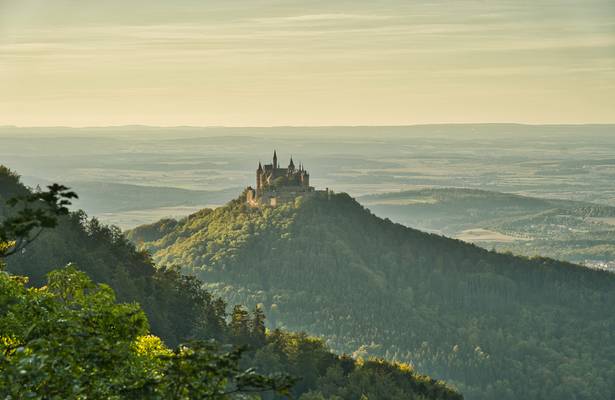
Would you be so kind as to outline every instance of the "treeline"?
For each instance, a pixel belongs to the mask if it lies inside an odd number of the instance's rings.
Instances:
[[[410,363],[419,371],[453,382],[469,399],[609,399],[615,397],[615,317],[611,311],[615,300],[615,275],[548,259],[530,259],[492,252],[462,242],[420,232],[376,217],[348,196],[341,193],[328,200],[316,197],[271,209],[249,209],[240,198],[225,207],[201,212],[180,221],[172,231],[155,236],[156,225],[134,230],[130,237],[137,243],[147,234],[152,240],[142,243],[159,263],[181,265],[185,273],[195,273],[209,283],[210,290],[230,301],[251,305],[261,303],[275,326],[321,335],[333,349],[357,355],[374,355]]]
[[[244,388],[248,393],[255,389],[263,399],[284,398],[286,385],[289,381],[288,394],[303,400],[338,399],[462,399],[461,395],[441,382],[418,374],[408,364],[392,363],[369,357],[356,359],[332,353],[322,341],[301,333],[290,333],[280,330],[267,331],[263,308],[254,306],[251,313],[240,305],[229,310],[226,301],[211,295],[197,278],[181,274],[175,267],[156,267],[146,252],[136,250],[117,228],[105,226],[78,211],[60,219],[57,228],[45,231],[29,248],[6,259],[9,274],[0,271],[0,371],[0,397],[27,398],[77,398],[84,395],[89,398],[228,398],[227,391]],[[27,194],[29,190],[19,183],[18,175],[5,168],[0,168],[0,205],[10,197]],[[86,275],[73,267],[53,271],[71,262],[102,286],[94,284]],[[11,213],[10,208],[0,206],[0,221]]]
[[[112,290],[106,285],[97,285],[73,266],[50,272],[46,285],[38,289],[25,288],[26,278],[0,272],[0,353],[0,395],[4,398],[71,398],[221,399],[255,397],[274,399],[291,396],[304,400],[337,399],[446,399],[461,400],[462,396],[435,380],[415,374],[407,365],[390,363],[374,359],[358,361],[348,357],[334,355],[318,340],[302,334],[290,334],[277,330],[267,334],[264,324],[264,315],[258,309],[251,315],[240,306],[235,307],[229,322],[219,318],[213,331],[204,323],[200,328],[206,338],[214,333],[219,339],[215,341],[193,340],[173,350],[149,332],[147,318],[137,304],[117,304]]]

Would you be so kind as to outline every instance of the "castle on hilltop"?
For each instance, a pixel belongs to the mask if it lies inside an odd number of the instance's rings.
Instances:
[[[285,168],[281,168],[279,164],[276,151],[274,149],[273,160],[272,164],[263,165],[259,162],[256,172],[256,189],[248,187],[246,193],[246,200],[248,204],[255,207],[266,205],[275,207],[277,204],[293,200],[298,196],[315,192],[314,188],[309,185],[310,174],[300,165],[296,167],[291,155],[289,166]]]

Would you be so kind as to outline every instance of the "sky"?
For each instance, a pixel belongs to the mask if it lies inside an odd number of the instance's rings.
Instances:
[[[513,122],[528,123],[615,123],[615,2],[611,0],[487,0],[379,1],[149,0],[0,0],[0,125],[37,126],[96,126],[138,124],[166,126],[393,125],[440,123]]]

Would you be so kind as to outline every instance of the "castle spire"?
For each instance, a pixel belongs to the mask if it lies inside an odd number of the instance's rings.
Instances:
[[[289,168],[290,170],[294,170],[295,168],[294,162],[293,161],[292,156],[291,154]]]
[[[263,170],[262,167],[260,160],[259,162],[258,169],[256,170],[261,171]]]
[[[278,168],[277,157],[276,151],[274,148],[273,163],[273,169]]]

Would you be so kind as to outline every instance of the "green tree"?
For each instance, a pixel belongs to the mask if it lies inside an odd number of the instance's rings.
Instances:
[[[168,350],[159,339],[149,335],[147,319],[137,304],[116,304],[113,291],[107,285],[97,285],[72,265],[49,274],[47,286],[39,289],[25,287],[26,279],[0,272],[0,398],[58,399],[119,398],[183,399],[227,399],[251,393],[274,391],[279,394],[287,394],[294,381],[287,375],[264,376],[253,371],[240,369],[239,363],[243,351],[239,348],[225,350],[213,342],[195,342],[180,346],[174,351]]]
[[[30,192],[26,194],[10,198],[7,203],[12,209],[10,214],[3,217],[0,224],[0,258],[5,258],[20,251],[37,239],[44,229],[57,227],[58,217],[69,213],[67,206],[71,204],[70,199],[78,198],[76,194],[63,185],[54,184],[49,186],[47,191]]]
[[[247,345],[250,341],[250,323],[251,323],[249,314],[247,310],[241,305],[235,305],[233,309],[231,314],[230,327],[231,332],[233,336],[233,340],[237,343]]]
[[[253,344],[259,347],[265,343],[266,337],[266,328],[265,323],[266,317],[261,305],[257,304],[254,308],[252,315],[252,318],[250,326],[251,332],[251,337]]]

